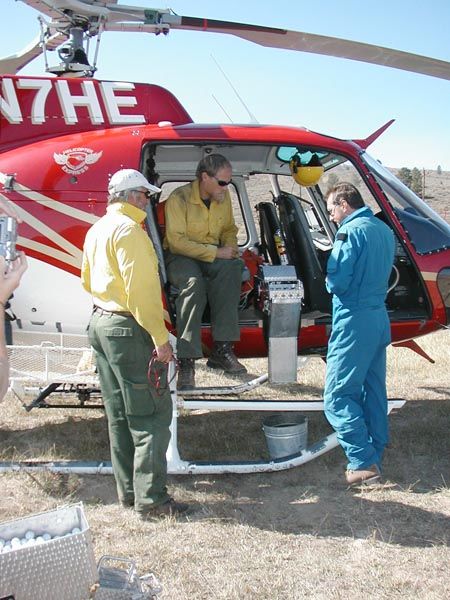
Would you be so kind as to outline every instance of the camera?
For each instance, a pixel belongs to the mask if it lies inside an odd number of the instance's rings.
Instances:
[[[0,255],[4,257],[8,266],[17,256],[16,248],[17,232],[17,223],[15,219],[9,216],[0,217]]]

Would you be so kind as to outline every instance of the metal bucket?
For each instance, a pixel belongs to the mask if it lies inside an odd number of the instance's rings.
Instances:
[[[292,414],[286,414],[274,415],[266,419],[263,423],[263,430],[265,435],[269,453],[271,459],[276,459],[299,453],[307,447],[307,430],[308,424],[305,416],[296,413]]]

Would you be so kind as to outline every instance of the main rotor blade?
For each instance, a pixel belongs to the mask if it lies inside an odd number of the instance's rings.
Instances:
[[[166,33],[171,29],[230,34],[263,46],[304,52],[354,60],[450,80],[450,63],[445,61],[380,46],[326,36],[248,24],[176,15],[167,10],[128,6],[119,4],[114,0],[21,0],[25,3],[51,17],[54,29],[63,30],[57,21],[62,18],[72,23],[79,18],[89,21],[89,30],[91,35],[97,34],[100,22],[105,31]],[[14,62],[19,55],[15,55],[8,58]],[[30,53],[30,57],[22,66],[34,58]]]
[[[50,18],[57,21],[65,12],[71,13],[75,16],[78,14],[85,17],[90,16],[108,15],[109,11],[104,5],[116,5],[118,0],[109,0],[106,2],[102,1],[100,7],[100,1],[97,5],[97,0],[20,0],[24,3]],[[141,6],[141,11],[143,10]]]
[[[242,38],[260,45],[274,48],[287,49],[348,59],[414,72],[443,79],[450,80],[450,63],[445,61],[388,48],[338,38],[306,33],[246,24],[189,17],[178,17],[166,14],[164,20],[170,24],[171,29],[177,29],[217,33],[225,33]]]
[[[41,41],[40,36],[37,36],[30,44],[16,54],[0,59],[0,74],[12,74],[17,72],[37,57],[42,53]],[[47,47],[50,50],[54,49],[62,43],[66,38],[65,34],[55,33],[46,41]]]

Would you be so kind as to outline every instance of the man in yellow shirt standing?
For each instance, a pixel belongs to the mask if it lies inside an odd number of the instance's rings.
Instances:
[[[211,154],[202,159],[197,166],[196,180],[175,190],[165,202],[165,215],[166,233],[164,241],[168,279],[180,291],[176,301],[177,354],[179,362],[178,389],[193,389],[195,385],[195,359],[202,357],[201,332],[202,315],[208,301],[210,307],[212,332],[214,346],[207,362],[208,366],[234,374],[245,373],[246,369],[237,359],[233,350],[233,341],[239,340],[238,306],[240,294],[243,263],[239,257],[237,241],[237,228],[234,220],[230,194],[228,189],[232,176],[232,166],[223,155]]]
[[[92,296],[94,307],[88,330],[90,342],[95,351],[97,366],[108,423],[113,471],[115,476],[119,500],[123,506],[133,506],[143,519],[163,515],[174,515],[187,511],[187,505],[175,502],[168,494],[166,485],[167,477],[166,452],[169,444],[172,403],[168,385],[162,385],[160,389],[147,377],[148,367],[153,352],[158,362],[167,365],[173,357],[164,320],[157,260],[154,248],[147,234],[141,227],[150,195],[161,190],[149,183],[140,172],[132,169],[122,169],[114,174],[110,180],[107,212],[87,233],[84,248],[82,270],[82,285]]]

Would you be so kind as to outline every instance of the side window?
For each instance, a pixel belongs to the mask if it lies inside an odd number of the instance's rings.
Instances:
[[[351,183],[358,189],[361,194],[365,204],[371,208],[374,213],[376,213],[381,209],[358,171],[350,161],[347,161],[326,172],[321,179],[319,184],[323,195],[325,195],[330,188],[338,183],[345,182]]]
[[[160,197],[159,202],[160,203],[164,202],[174,190],[188,183],[190,183],[190,181],[178,181],[176,182],[167,182],[160,185],[160,186],[162,190]]]
[[[345,182],[353,184],[360,192],[366,205],[370,207],[375,214],[380,210],[380,208],[358,171],[350,161],[346,161],[325,172],[319,181],[318,185],[324,198],[329,189],[338,183]],[[305,196],[306,188],[302,188],[291,176],[279,176],[278,179],[281,190],[299,196]]]
[[[254,174],[249,176],[246,185],[247,193],[252,210],[261,202],[271,202],[273,199],[272,185],[269,176],[265,174]]]

